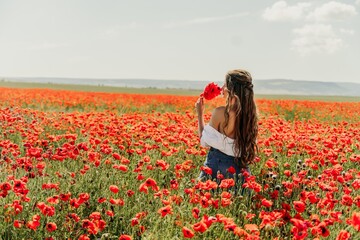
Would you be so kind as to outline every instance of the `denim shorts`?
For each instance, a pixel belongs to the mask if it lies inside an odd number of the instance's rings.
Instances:
[[[239,167],[235,162],[235,158],[232,156],[227,155],[220,151],[216,149],[211,147],[209,151],[205,161],[204,166],[208,167],[212,169],[212,175],[207,174],[203,171],[201,171],[200,176],[197,178],[200,180],[211,179],[215,179],[217,178],[217,174],[218,172],[224,175],[225,178],[235,178],[236,183],[237,181],[237,185],[241,187],[245,180],[242,174],[245,171],[249,173],[250,175],[250,171],[248,167],[244,168]],[[235,174],[232,174],[227,171],[232,166],[235,170]]]

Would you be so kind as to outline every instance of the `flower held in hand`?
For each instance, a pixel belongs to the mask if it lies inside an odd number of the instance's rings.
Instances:
[[[221,94],[221,89],[218,85],[213,82],[211,82],[205,87],[204,91],[200,96],[204,97],[207,100],[211,100],[215,98],[216,97]]]

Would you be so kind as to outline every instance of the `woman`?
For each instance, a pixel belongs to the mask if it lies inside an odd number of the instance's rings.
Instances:
[[[199,136],[201,145],[210,148],[204,165],[212,170],[211,174],[202,171],[198,179],[202,180],[208,177],[215,178],[233,178],[235,173],[235,181],[242,171],[249,171],[248,165],[254,161],[257,148],[256,140],[258,131],[256,104],[255,106],[252,78],[249,72],[239,69],[229,71],[226,75],[224,84],[222,88],[223,95],[226,100],[226,105],[214,109],[209,123],[205,126],[203,117],[204,109],[204,101],[201,96],[195,104],[198,117]]]

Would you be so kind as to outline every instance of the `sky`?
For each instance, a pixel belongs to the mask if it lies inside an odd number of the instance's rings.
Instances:
[[[162,0],[33,0],[0,0],[0,77],[64,77],[87,78],[135,78],[178,80],[222,81],[228,70],[239,68],[248,70],[255,79],[288,79],[299,80],[360,83],[360,0],[340,0],[336,1],[314,0],[303,1],[239,0],[184,0],[180,1]]]

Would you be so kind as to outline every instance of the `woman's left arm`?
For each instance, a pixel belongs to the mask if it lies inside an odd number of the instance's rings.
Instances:
[[[205,125],[203,116],[204,110],[204,101],[203,97],[199,97],[196,103],[195,104],[196,111],[198,116],[198,131],[199,137],[201,140],[203,130]]]

